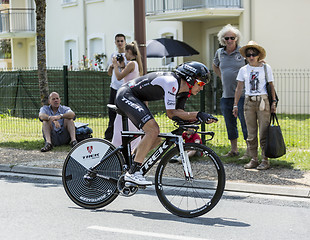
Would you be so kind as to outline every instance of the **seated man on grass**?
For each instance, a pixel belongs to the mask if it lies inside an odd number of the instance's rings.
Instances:
[[[42,129],[43,135],[45,142],[45,147],[41,148],[41,152],[46,152],[52,150],[53,146],[57,146],[64,145],[70,143],[71,147],[77,144],[75,129],[75,126],[73,121],[75,118],[75,113],[71,109],[71,108],[66,106],[60,105],[61,101],[58,92],[52,92],[49,96],[48,100],[50,105],[41,107],[39,114],[39,118],[43,123]]]

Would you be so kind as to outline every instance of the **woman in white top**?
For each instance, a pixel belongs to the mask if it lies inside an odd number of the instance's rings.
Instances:
[[[115,58],[113,58],[113,62],[114,70],[116,76],[118,80],[123,79],[124,83],[126,83],[131,80],[143,75],[143,68],[141,56],[136,41],[126,45],[125,50],[125,55],[128,62],[126,66],[120,72],[119,68],[119,64]],[[121,115],[117,114],[114,124],[114,129],[112,143],[117,147],[122,144],[121,134],[122,128],[122,119]],[[139,131],[129,119],[128,118],[129,131]],[[131,148],[134,149],[137,145],[141,139],[140,137],[131,142]]]
[[[269,168],[270,164],[267,157],[264,156],[265,149],[266,135],[270,120],[270,114],[276,111],[276,104],[275,91],[273,82],[274,80],[271,67],[266,64],[266,69],[264,63],[259,61],[267,56],[264,48],[260,46],[254,41],[250,41],[248,44],[240,49],[241,56],[246,57],[248,64],[241,68],[240,69],[237,78],[238,83],[235,95],[235,100],[233,110],[234,117],[237,117],[238,111],[238,103],[243,89],[245,86],[245,96],[244,109],[246,125],[247,125],[248,135],[249,153],[252,159],[248,164],[244,165],[245,169],[256,168],[259,170],[264,170]],[[271,86],[272,101],[271,108],[268,98],[266,86],[266,78]],[[260,146],[262,151],[262,161],[259,165],[258,158],[258,140],[257,133],[259,127]]]

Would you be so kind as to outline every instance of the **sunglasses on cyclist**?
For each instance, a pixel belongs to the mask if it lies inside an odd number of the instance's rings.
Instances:
[[[224,38],[227,42],[229,39],[234,40],[237,38],[235,37],[224,37]]]
[[[247,52],[246,57],[251,57],[251,56],[255,57],[259,55],[258,53],[248,53]]]
[[[200,80],[196,79],[195,81],[198,85],[198,86],[202,87],[202,86],[206,85],[206,83]]]

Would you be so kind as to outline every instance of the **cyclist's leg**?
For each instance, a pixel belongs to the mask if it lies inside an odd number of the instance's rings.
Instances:
[[[131,167],[129,171],[127,172],[125,176],[125,180],[128,181],[135,183],[139,185],[151,185],[152,183],[151,181],[147,181],[142,175],[140,171],[141,166],[145,158],[148,153],[154,146],[158,145],[160,139],[158,137],[159,131],[159,127],[155,120],[151,118],[143,127],[145,134],[144,136],[137,147],[135,151],[135,157],[134,162]]]
[[[144,137],[143,138],[139,144],[136,149],[136,155],[134,161],[139,163],[143,163],[144,160],[149,151],[154,148],[159,144],[161,139],[158,136],[160,132],[159,127],[157,123],[154,119],[150,119],[142,128],[145,133]]]
[[[129,171],[125,176],[125,180],[133,182],[139,185],[148,185],[152,183],[147,181],[146,181],[139,170],[144,159],[149,151],[158,141],[159,127],[154,118],[147,107],[144,102],[139,99],[132,93],[130,87],[124,86],[119,89],[116,99],[116,104],[120,110],[124,112],[136,127],[144,130],[145,134],[143,138],[135,150],[135,157],[134,162],[131,167]]]

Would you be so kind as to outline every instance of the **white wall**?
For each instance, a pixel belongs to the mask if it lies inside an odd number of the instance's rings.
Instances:
[[[310,36],[310,32],[307,28],[307,25],[310,21],[310,16],[309,12],[310,6],[310,1],[306,0],[299,0],[295,1],[287,0],[275,0],[271,1],[267,0],[262,0],[258,1],[252,1],[252,38],[263,46],[267,52],[267,56],[266,60],[276,69],[299,68],[303,69],[310,67],[308,56],[304,52],[304,43]],[[246,42],[251,39],[245,39],[244,43],[248,43]],[[247,32],[245,35],[248,36]]]
[[[77,4],[69,7],[59,3],[62,1],[57,1],[49,0],[47,6],[47,27],[46,25],[48,44],[48,52],[49,66],[59,66],[66,63],[65,62],[64,48],[65,46],[64,42],[71,39],[76,41],[77,45],[77,52],[78,60],[81,61],[84,54],[88,59],[90,53],[89,44],[89,40],[97,37],[102,39],[102,50],[108,57],[116,50],[114,42],[114,38],[117,33],[122,33],[127,36],[132,40],[134,35],[133,22],[134,24],[133,7],[133,0],[119,1],[100,1],[86,2],[85,7],[85,12],[83,9],[83,0],[77,0]],[[85,17],[87,21],[84,21],[83,13]],[[128,11],[124,11],[124,9],[129,9]]]

